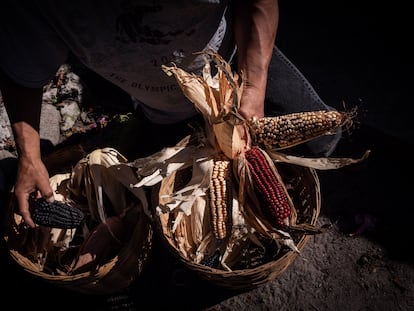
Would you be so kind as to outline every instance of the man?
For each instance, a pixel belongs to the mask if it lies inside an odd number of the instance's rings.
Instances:
[[[277,56],[275,66],[280,68],[278,73],[285,73],[296,81],[300,81],[301,87],[312,91],[307,82],[294,67],[274,46],[279,18],[278,2],[274,0],[227,1],[211,0],[154,1],[122,0],[104,1],[90,0],[58,2],[54,1],[28,1],[2,0],[0,6],[0,66],[1,74],[0,85],[3,98],[12,126],[18,153],[18,168],[14,191],[22,218],[32,228],[34,223],[30,216],[28,200],[30,196],[43,197],[50,201],[54,200],[48,173],[41,159],[39,125],[43,86],[51,80],[59,66],[64,63],[70,52],[86,66],[132,95],[146,116],[155,123],[168,124],[180,122],[194,116],[196,112],[192,104],[185,99],[175,81],[162,72],[161,65],[174,63],[185,70],[199,73],[204,64],[203,58],[194,53],[212,48],[227,60],[236,62],[237,70],[243,72],[246,78],[246,86],[241,99],[240,113],[247,119],[264,116],[264,105],[268,81],[281,81],[285,77],[269,80],[268,70],[272,60]],[[289,95],[277,84],[272,86],[273,92],[282,94],[279,100],[289,104]],[[326,107],[314,94],[310,94],[315,103],[314,107]],[[304,107],[291,107],[296,111]]]

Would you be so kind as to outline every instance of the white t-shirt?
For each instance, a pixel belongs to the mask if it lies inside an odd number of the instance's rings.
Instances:
[[[166,75],[161,68],[162,64],[169,65],[173,63],[187,71],[199,73],[205,62],[200,56],[192,54],[212,47],[228,60],[234,49],[231,37],[227,32],[229,28],[225,17],[226,7],[229,1],[209,0],[181,0],[177,1],[165,0],[146,1],[132,0],[78,0],[64,1],[42,0],[37,1],[13,0],[0,0],[0,66],[4,72],[17,82],[28,87],[39,87],[49,82],[70,51],[80,59],[86,66],[123,89],[143,105],[144,111],[151,120],[160,123],[174,123],[195,115],[194,105],[185,99],[174,78]]]

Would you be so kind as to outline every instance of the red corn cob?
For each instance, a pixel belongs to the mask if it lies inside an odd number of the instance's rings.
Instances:
[[[259,200],[266,216],[268,216],[271,223],[276,226],[285,226],[284,220],[291,215],[291,211],[287,195],[284,188],[273,172],[267,159],[261,150],[257,147],[253,147],[245,153],[245,155],[253,180],[255,189],[258,193]]]

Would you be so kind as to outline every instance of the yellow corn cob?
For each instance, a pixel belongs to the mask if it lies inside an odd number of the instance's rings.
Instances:
[[[217,239],[222,239],[226,237],[228,232],[227,227],[229,224],[231,212],[231,204],[232,200],[231,195],[231,161],[223,155],[215,159],[214,160],[212,175],[211,177],[209,191],[209,199],[211,214],[211,220],[213,232]]]
[[[323,110],[315,111],[299,112],[283,115],[271,117],[265,117],[251,121],[251,129],[252,135],[257,144],[261,144],[269,146],[273,149],[286,149],[324,135],[334,134],[336,130],[352,121],[354,115],[353,112],[344,112]]]

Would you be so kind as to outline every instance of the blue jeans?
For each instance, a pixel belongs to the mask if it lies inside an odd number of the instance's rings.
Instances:
[[[303,75],[275,45],[269,69],[267,85],[266,100],[266,115],[276,115],[295,112],[323,110],[336,110],[324,103],[307,79]],[[329,156],[335,149],[342,135],[341,128],[333,135],[328,135],[315,139],[304,144],[311,154],[317,156]]]

